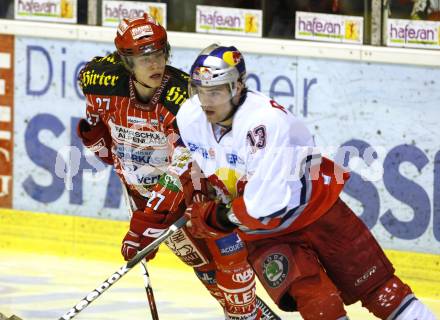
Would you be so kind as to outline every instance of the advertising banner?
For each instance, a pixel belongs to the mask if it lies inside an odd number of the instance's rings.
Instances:
[[[315,59],[257,54],[248,54],[244,52],[248,73],[247,86],[269,95],[304,121],[324,153],[352,170],[351,178],[344,190],[343,197],[374,233],[386,248],[440,253],[440,128],[438,124],[440,93],[440,68]],[[113,50],[112,44],[103,44],[17,37],[15,47],[14,172],[13,205],[17,209],[120,219],[128,219],[118,178],[113,171],[96,160],[93,154],[86,152],[76,135],[75,128],[79,118],[84,117],[86,105],[76,81],[78,71],[92,56],[103,55]],[[199,50],[173,48],[171,64],[187,72]]]
[[[13,162],[13,148],[14,144],[13,129],[14,92],[14,37],[7,35],[0,35],[0,207],[12,208]]]
[[[157,22],[166,28],[167,16],[167,5],[164,3],[147,2],[133,1],[114,1],[104,0],[102,3],[102,26],[110,26],[114,27],[118,26],[120,20],[124,18],[132,19],[142,17],[144,13],[147,13],[150,17],[154,18]]]
[[[316,143],[321,147],[323,152],[351,170],[351,177],[345,188],[342,196],[375,234],[386,248],[440,253],[440,152],[439,127],[440,111],[438,102],[440,98],[440,68],[334,61],[327,61],[319,59],[299,59],[297,77],[314,85],[297,90],[301,98],[303,92],[308,95],[299,100],[298,111],[314,134]]]
[[[400,47],[421,48],[436,49],[440,49],[440,21],[407,20],[403,19],[387,19],[387,37],[386,42],[387,46]]]
[[[47,21],[52,22],[73,23],[77,23],[77,0],[15,0],[15,19],[20,20]]]
[[[329,14],[306,12],[297,11],[295,21],[295,38],[298,39],[320,41],[346,43],[359,44],[363,44],[363,17]]]
[[[196,31],[200,33],[213,33],[218,34],[241,35],[257,37],[262,37],[262,10],[244,9],[210,6],[206,6],[196,5]]]

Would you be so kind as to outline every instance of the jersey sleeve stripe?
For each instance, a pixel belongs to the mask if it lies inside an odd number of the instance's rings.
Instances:
[[[270,229],[276,227],[276,222],[274,219],[270,219],[267,224],[262,223],[259,219],[254,219],[256,218],[251,217],[247,211],[243,196],[233,199],[232,205],[232,209],[235,215],[239,221],[247,227],[251,229]]]
[[[265,220],[275,218],[281,216],[285,214],[287,210],[287,206],[283,208],[282,209],[275,212],[269,215],[264,217],[260,217],[259,219],[262,223],[266,224],[268,223],[265,223]]]

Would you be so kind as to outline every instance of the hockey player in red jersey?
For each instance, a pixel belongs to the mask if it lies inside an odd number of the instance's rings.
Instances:
[[[180,189],[182,184],[190,183],[187,161],[190,156],[187,150],[179,146],[178,132],[175,120],[175,116],[181,104],[187,99],[188,74],[167,65],[170,50],[165,29],[145,14],[144,17],[131,20],[123,19],[118,27],[115,42],[117,51],[104,57],[96,57],[86,65],[80,74],[79,80],[87,102],[87,119],[82,119],[78,125],[78,134],[84,144],[104,162],[113,166],[129,192],[129,197],[135,210],[130,222],[130,228],[123,240],[121,251],[126,260],[130,259],[184,213],[187,204],[193,202],[193,188],[186,188],[186,197]],[[258,320],[261,313],[255,294],[255,274],[246,259],[247,253],[242,241],[235,233],[218,240],[195,239],[184,227],[165,242],[181,260],[194,269],[198,277],[222,306],[228,319]],[[180,180],[171,174],[163,174],[171,171],[180,176]],[[151,260],[156,252],[146,258]],[[174,159],[170,156],[174,149]]]
[[[394,268],[368,229],[339,196],[349,175],[333,162],[321,156],[315,145],[311,134],[300,120],[274,101],[260,93],[247,89],[245,85],[245,64],[242,54],[234,47],[211,45],[202,51],[191,68],[191,95],[176,115],[182,141],[192,153],[192,157],[215,190],[217,197],[194,203],[187,209],[193,235],[217,238],[236,230],[248,246],[250,261],[261,282],[277,305],[284,311],[298,310],[303,318],[309,320],[325,320],[348,319],[343,305],[358,301],[378,318],[400,320],[433,320],[434,316],[414,295],[410,288],[394,274]]]

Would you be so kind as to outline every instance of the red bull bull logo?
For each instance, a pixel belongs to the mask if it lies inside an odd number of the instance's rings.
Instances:
[[[213,78],[213,74],[210,68],[204,67],[199,67],[195,69],[193,73],[193,79],[198,80],[212,80]]]
[[[241,61],[242,57],[241,53],[238,51],[228,51],[223,54],[223,60],[231,66],[235,66]]]

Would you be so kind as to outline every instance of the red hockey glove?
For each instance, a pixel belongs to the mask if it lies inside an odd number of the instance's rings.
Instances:
[[[136,255],[137,251],[141,250],[150,243],[174,222],[183,215],[185,209],[184,194],[181,190],[181,185],[179,179],[173,175],[166,173],[160,177],[159,181],[152,189],[144,211],[137,211],[133,214],[130,225],[130,229],[124,238],[121,250],[122,254],[127,261]],[[147,261],[154,257],[157,251],[156,250],[146,257]]]
[[[141,245],[141,241],[142,237],[129,230],[125,236],[123,240],[121,249],[121,253],[126,261],[127,261],[133,258],[137,253],[140,249]],[[145,260],[148,261],[154,258],[158,250],[158,248],[155,249],[155,250],[145,257]],[[149,243],[144,244],[143,242],[142,245],[147,246]]]
[[[188,228],[193,236],[197,238],[219,238],[225,236],[234,230],[237,226],[231,223],[228,219],[226,214],[229,210],[224,204],[218,204],[214,201],[207,201],[205,202],[195,202],[185,210],[185,214],[190,221],[190,225]]]
[[[122,242],[121,253],[126,261],[131,259],[141,250],[151,243],[165,231],[173,223],[182,215],[177,212],[173,213],[159,213],[154,211],[150,208],[146,208],[145,211],[139,210],[134,212],[130,222],[130,228]],[[155,249],[153,252],[146,256],[146,261],[153,259],[158,249]]]
[[[93,126],[88,123],[86,119],[81,119],[78,124],[77,129],[77,134],[82,141],[85,146],[104,162],[108,164],[113,164],[113,160],[111,154],[111,149],[112,141],[111,136],[108,129],[102,121]]]

